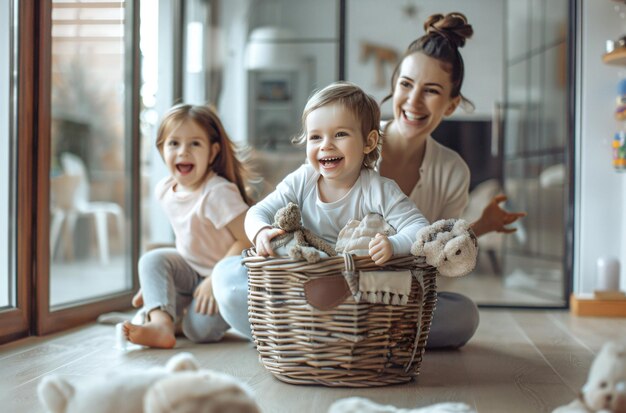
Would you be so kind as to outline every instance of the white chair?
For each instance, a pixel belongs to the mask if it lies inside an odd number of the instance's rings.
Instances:
[[[53,258],[56,248],[68,211],[73,210],[73,201],[79,182],[79,177],[73,175],[61,174],[50,178],[50,190],[51,198],[50,202],[51,210],[50,239],[50,257]]]
[[[59,237],[62,224],[65,219],[69,235],[73,235],[78,216],[93,215],[98,245],[100,260],[104,265],[110,261],[107,219],[109,213],[116,218],[119,238],[123,239],[124,229],[124,212],[119,204],[112,202],[93,202],[89,200],[90,186],[85,166],[81,158],[73,154],[65,152],[61,154],[60,159],[61,165],[65,175],[69,177],[75,177],[77,183],[70,200],[62,199],[56,201],[52,209],[52,220],[50,233],[51,237],[51,257],[54,252]],[[53,193],[53,199],[63,195]]]

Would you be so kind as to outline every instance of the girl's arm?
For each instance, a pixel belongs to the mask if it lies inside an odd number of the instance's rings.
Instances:
[[[234,219],[225,226],[233,236],[235,238],[235,242],[231,246],[227,252],[226,256],[240,255],[243,250],[252,247],[252,243],[248,239],[244,230],[244,221],[247,211],[241,214]]]
[[[213,289],[211,277],[209,276],[204,279],[195,289],[193,295],[196,301],[195,307],[195,311],[200,314],[204,314],[213,315],[219,312],[218,306],[213,294]],[[247,211],[244,211],[225,226],[235,239],[235,240],[224,256],[229,256],[240,255],[244,249],[252,247],[245,234],[243,227],[243,222]]]

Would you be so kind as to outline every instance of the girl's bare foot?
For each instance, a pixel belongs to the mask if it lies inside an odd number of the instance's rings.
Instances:
[[[168,314],[160,310],[156,310],[149,313],[150,320],[146,324],[140,325],[134,325],[127,321],[123,325],[123,332],[130,342],[141,345],[157,348],[171,349],[176,345],[176,339],[174,333],[174,323]]]
[[[144,303],[141,288],[133,297],[131,303],[134,308],[138,308],[142,307]]]

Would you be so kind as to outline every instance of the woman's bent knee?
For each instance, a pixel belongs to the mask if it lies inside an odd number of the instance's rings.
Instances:
[[[460,294],[448,292],[438,293],[438,302],[434,314],[428,342],[428,348],[455,348],[462,347],[472,338],[476,331],[479,323],[479,313],[476,305],[472,300],[465,296]]]
[[[242,265],[242,258],[239,256],[231,256],[223,259],[217,263],[213,270],[211,278],[212,278],[213,292],[218,304],[227,307],[232,303],[238,301],[242,288],[247,292],[247,271],[246,267]]]
[[[213,293],[218,304],[219,310],[224,320],[234,328],[245,336],[251,339],[251,332],[248,318],[247,297],[248,281],[247,276],[248,276],[246,267],[242,265],[242,258],[239,256],[232,256],[222,260],[217,264],[212,273]]]

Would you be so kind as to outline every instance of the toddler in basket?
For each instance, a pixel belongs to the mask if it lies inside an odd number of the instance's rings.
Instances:
[[[370,213],[378,213],[396,229],[396,234],[388,237],[380,235],[370,242],[369,253],[376,264],[383,264],[394,254],[408,254],[418,229],[429,224],[414,204],[401,190],[394,181],[381,177],[372,169],[380,154],[379,125],[380,111],[376,101],[352,83],[333,83],[317,93],[307,103],[302,118],[303,134],[295,139],[296,143],[306,143],[307,163],[286,177],[268,197],[248,210],[244,224],[247,236],[255,242],[257,253],[264,256],[275,255],[269,245],[271,240],[283,232],[271,227],[276,211],[291,201],[300,207],[304,226],[318,235],[331,245],[335,245],[340,230],[352,219],[361,219]],[[212,274],[213,292],[223,318],[228,324],[248,338],[252,338],[247,303],[248,282],[247,271],[240,255],[222,259],[215,267]]]
[[[283,230],[271,227],[276,211],[291,202],[298,205],[302,213],[303,226],[321,237],[331,245],[335,245],[340,231],[350,219],[362,219],[369,213],[378,213],[396,230],[396,234],[389,236],[378,234],[369,242],[369,254],[376,265],[382,265],[395,254],[408,254],[418,230],[429,224],[414,204],[402,191],[394,181],[380,176],[373,168],[380,155],[381,145],[379,132],[380,110],[375,100],[354,84],[343,82],[336,82],[315,93],[307,103],[302,116],[303,133],[294,139],[293,143],[306,144],[306,153],[308,162],[289,175],[263,200],[249,209],[245,219],[245,231],[250,240],[255,244],[257,254],[264,256],[275,256],[270,244],[271,239],[282,234]]]

